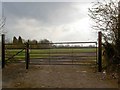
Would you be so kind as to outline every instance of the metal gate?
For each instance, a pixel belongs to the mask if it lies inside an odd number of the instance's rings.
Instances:
[[[26,62],[26,69],[28,69],[29,65],[29,64],[40,65],[98,65],[98,71],[101,72],[102,68],[102,33],[100,32],[98,32],[98,45],[97,47],[97,42],[70,42],[52,43],[43,43],[39,45],[40,44],[35,45],[31,44],[28,42],[22,45],[22,49],[20,45],[21,50],[18,51],[12,55],[9,55],[12,57],[8,57],[6,61],[6,55],[6,51],[5,49],[7,44],[5,44],[5,36],[6,35],[2,34],[1,44],[1,52],[2,50],[1,56],[2,68],[4,68],[7,60],[8,61],[12,58],[13,61],[13,57],[14,57],[20,53],[23,52],[22,54],[24,54],[24,57],[23,57],[25,60],[21,62]],[[34,50],[34,47],[38,47],[36,48]],[[8,54],[10,54],[9,51]],[[97,49],[98,47],[98,51]],[[98,59],[97,57],[98,55]],[[95,45],[92,45],[93,44]],[[8,46],[7,47],[8,49]],[[13,52],[13,49],[12,50]]]
[[[24,44],[22,45],[15,44],[17,45],[13,44],[15,45],[11,44],[5,44],[5,63],[20,63],[25,62],[25,45]],[[16,48],[16,47],[20,47],[21,48]],[[12,47],[14,48],[11,48]]]
[[[26,43],[19,44],[17,43],[18,44],[9,43],[5,43],[5,36],[6,35],[2,34],[2,47],[1,45],[2,52],[2,56],[1,54],[2,58],[1,56],[2,64],[2,68],[6,67],[5,66],[5,64],[12,63],[25,63],[26,59],[26,54],[25,56],[26,52]]]
[[[33,44],[31,44],[29,45],[30,51],[29,50],[30,58],[30,64],[39,65],[96,65],[97,61],[97,42],[61,42],[59,43],[42,43],[42,44],[37,46]],[[39,47],[36,49],[34,49],[34,47]]]

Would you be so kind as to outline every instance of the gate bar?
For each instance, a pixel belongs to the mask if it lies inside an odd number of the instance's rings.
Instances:
[[[71,44],[84,43],[98,43],[94,41],[95,42],[61,42],[49,43],[50,44]],[[43,44],[48,44],[46,43],[40,43]],[[35,44],[31,44],[29,45],[33,45]]]
[[[101,72],[102,70],[102,33],[100,32],[98,32],[98,71]]]
[[[5,36],[6,35],[2,34],[2,44],[1,42],[2,46],[1,49],[2,47],[2,55],[1,53],[2,57],[1,55],[2,63],[2,68],[6,67],[5,66]]]

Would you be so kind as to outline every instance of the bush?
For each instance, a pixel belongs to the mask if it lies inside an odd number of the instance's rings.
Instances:
[[[112,43],[105,42],[105,44],[103,44],[104,48],[104,53],[103,57],[105,64],[104,62],[104,67],[102,68],[106,69],[111,72],[113,71],[114,73],[114,71],[117,72],[119,63],[119,61],[118,63],[119,59],[116,53],[116,51],[115,47],[116,49],[115,45],[111,44]]]

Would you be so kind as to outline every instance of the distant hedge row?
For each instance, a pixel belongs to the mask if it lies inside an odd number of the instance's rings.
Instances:
[[[52,43],[48,44],[50,43],[45,44],[41,44],[40,43],[36,44],[29,44],[29,48],[32,49],[44,49],[57,48],[96,48],[96,46],[91,46],[93,47],[89,46],[72,46],[68,45],[70,46],[66,45],[60,45],[50,44]],[[21,49],[26,48],[26,44],[25,43],[23,44],[6,44],[5,47],[7,49]]]
[[[7,49],[21,49],[26,48],[26,44],[6,44],[5,47]],[[54,47],[48,44],[42,45],[44,44],[40,45],[42,44],[38,44],[32,45],[30,43],[30,47],[29,45],[30,49],[43,49],[41,48],[46,49]]]

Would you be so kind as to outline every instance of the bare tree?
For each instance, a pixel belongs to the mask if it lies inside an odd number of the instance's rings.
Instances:
[[[108,41],[112,41],[110,42],[115,43],[118,38],[118,16],[119,12],[118,7],[118,1],[106,0],[102,1],[104,2],[99,2],[99,1],[94,3],[92,8],[89,8],[89,15],[95,23],[93,24],[96,24],[91,27],[96,30],[101,30],[103,34],[104,38],[104,40],[108,42]]]
[[[113,59],[111,60],[117,62],[115,63],[120,63],[120,9],[119,11],[120,7],[118,4],[120,4],[119,1],[119,0],[114,1],[110,0],[105,0],[102,2],[95,2],[91,8],[89,8],[89,15],[92,19],[94,21],[94,25],[91,27],[96,30],[102,31],[104,39],[106,43],[103,45],[106,45],[105,48],[107,50],[108,60],[109,60]],[[110,57],[109,52],[111,52],[111,50],[114,50],[114,54],[112,51],[113,55],[111,55]]]
[[[1,34],[4,33],[4,28],[6,19],[7,18],[3,17],[0,19],[0,32]]]
[[[0,34],[2,34],[6,33],[4,29],[5,28],[4,25],[5,27],[6,17],[4,15],[4,7],[2,2],[2,15],[0,19]]]

